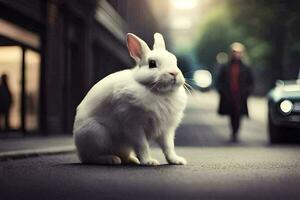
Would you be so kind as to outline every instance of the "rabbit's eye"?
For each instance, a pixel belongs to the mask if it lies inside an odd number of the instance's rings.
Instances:
[[[156,68],[157,67],[156,62],[155,60],[149,60],[149,68]]]

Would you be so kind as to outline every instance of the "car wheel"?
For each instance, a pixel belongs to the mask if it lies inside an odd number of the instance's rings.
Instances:
[[[281,141],[281,127],[277,125],[274,124],[271,118],[270,114],[269,113],[268,120],[268,126],[269,136],[269,140],[271,144],[278,143],[282,142]]]

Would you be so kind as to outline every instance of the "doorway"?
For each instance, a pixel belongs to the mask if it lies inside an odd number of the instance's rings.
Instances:
[[[40,80],[40,54],[36,51],[24,47],[11,45],[13,46],[0,46],[0,76],[1,78],[0,83],[3,84],[3,77],[6,75],[7,89],[0,89],[0,98],[2,93],[6,94],[3,96],[10,96],[11,101],[3,104],[8,109],[8,116],[5,120],[5,113],[0,113],[0,130],[9,131],[21,131],[25,132],[28,131],[32,132],[39,129],[39,102]],[[8,123],[4,122],[8,119]]]

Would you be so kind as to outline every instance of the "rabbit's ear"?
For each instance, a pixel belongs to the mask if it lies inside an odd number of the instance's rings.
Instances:
[[[127,36],[127,46],[130,54],[132,58],[134,58],[136,62],[139,62],[150,50],[147,44],[141,39],[137,36],[131,33],[128,33]]]
[[[164,39],[162,35],[163,34],[157,33],[155,33],[154,36],[154,42],[153,49],[165,49],[165,44]]]

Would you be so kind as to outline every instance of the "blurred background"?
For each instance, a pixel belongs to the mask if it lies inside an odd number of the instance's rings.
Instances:
[[[177,55],[179,65],[188,81],[198,89],[206,91],[213,87],[214,80],[219,66],[228,61],[229,45],[234,42],[242,42],[246,48],[245,62],[252,68],[255,80],[254,95],[265,96],[275,84],[277,79],[288,80],[296,79],[299,75],[300,59],[300,1],[264,0],[153,0],[42,0],[0,0],[0,74],[6,74],[8,86],[12,98],[9,118],[11,131],[39,133],[44,134],[71,133],[76,107],[93,84],[112,72],[132,67],[134,62],[129,56],[126,45],[125,36],[127,32],[132,32],[144,39],[152,47],[154,32],[161,32],[165,37],[168,49]],[[2,121],[0,129],[4,127]],[[216,101],[218,96],[213,95]]]

